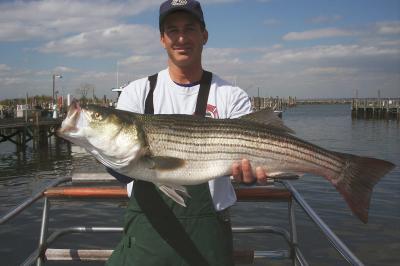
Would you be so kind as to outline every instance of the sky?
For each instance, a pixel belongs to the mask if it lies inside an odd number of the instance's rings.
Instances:
[[[241,87],[251,96],[313,98],[377,97],[379,92],[382,97],[400,97],[400,0],[201,0],[210,39],[203,49],[203,64],[204,68]],[[26,95],[52,95],[52,74],[63,76],[55,79],[57,95],[71,94],[79,97],[78,89],[88,84],[92,86],[97,97],[116,97],[116,93],[110,90],[137,79],[150,75],[167,67],[167,57],[159,42],[158,17],[160,0],[62,0],[20,1],[0,1],[0,100],[8,98],[22,98]]]

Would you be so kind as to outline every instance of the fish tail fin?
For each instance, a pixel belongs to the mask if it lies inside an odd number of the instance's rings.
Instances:
[[[180,205],[184,207],[186,207],[185,201],[184,200],[182,196],[190,197],[185,187],[183,186],[176,185],[170,184],[158,184],[158,187],[160,191],[161,191],[170,198],[176,202]]]
[[[331,181],[336,188],[342,195],[352,211],[362,222],[367,223],[368,221],[368,214],[373,187],[382,177],[393,169],[396,166],[390,162],[378,159],[366,157],[362,157],[348,154],[338,153],[336,154],[345,159],[344,170],[339,176],[334,177]]]

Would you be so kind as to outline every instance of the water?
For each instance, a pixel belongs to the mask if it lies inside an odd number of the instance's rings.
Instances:
[[[375,187],[370,208],[368,224],[364,224],[354,217],[339,194],[323,178],[305,175],[301,180],[293,182],[296,188],[320,216],[353,252],[367,265],[398,265],[400,261],[400,170],[398,165],[393,171],[382,179]],[[382,158],[400,165],[400,125],[397,121],[369,120],[352,120],[350,116],[350,105],[306,105],[287,110],[284,114],[284,122],[295,131],[297,136],[332,150]],[[58,176],[67,176],[74,172],[102,171],[102,167],[89,156],[72,147],[72,151],[65,142],[55,143],[55,139],[49,146],[38,152],[29,147],[24,153],[16,153],[14,146],[9,143],[0,143],[0,215],[4,213]],[[0,254],[3,265],[19,265],[37,246],[40,225],[42,201],[30,207],[26,212],[4,225],[0,225]],[[67,205],[65,201],[52,203],[50,226],[56,227],[78,225],[105,226],[121,226],[124,208],[122,202],[108,202],[104,203],[77,201]],[[310,265],[346,265],[345,261],[332,249],[325,238],[297,206],[296,217],[300,246]],[[287,213],[285,204],[275,203],[240,203],[232,209],[232,218],[234,225],[258,225],[267,224],[287,226]],[[111,249],[117,242],[120,236],[111,234],[107,235],[86,234],[69,236],[56,243],[56,247],[79,246],[85,248],[99,246]],[[286,249],[285,243],[278,237],[270,235],[235,236],[235,245],[246,248],[269,249]],[[290,265],[290,262],[272,261],[267,265]]]

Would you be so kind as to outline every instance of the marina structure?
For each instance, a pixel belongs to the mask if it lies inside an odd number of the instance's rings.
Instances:
[[[351,105],[352,117],[358,119],[358,118],[367,119],[395,119],[400,120],[400,98],[391,99],[389,98],[384,99],[378,98],[368,98],[364,99],[353,99]]]
[[[276,111],[282,111],[286,108],[288,107],[292,107],[296,105],[296,97],[283,98],[275,97],[252,97],[251,100],[253,110],[257,111],[263,109],[268,108],[272,109]]]
[[[24,148],[29,141],[33,141],[33,148],[38,147],[42,145],[47,145],[49,137],[55,135],[56,129],[61,125],[62,119],[60,118],[52,119],[54,118],[46,118],[40,116],[40,111],[36,111],[38,112],[33,112],[32,116],[23,118],[0,119],[0,143],[7,141],[14,143],[17,147],[18,150]]]

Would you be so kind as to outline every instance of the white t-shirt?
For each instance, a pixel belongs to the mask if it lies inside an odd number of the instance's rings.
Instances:
[[[179,85],[171,80],[168,69],[159,72],[153,97],[154,109],[154,114],[194,114],[200,85]],[[207,105],[207,109],[206,116],[214,118],[236,118],[251,112],[251,103],[247,94],[239,87],[235,87],[213,74]],[[119,98],[117,106],[118,109],[139,113],[144,113],[145,109],[145,101],[150,88],[147,77],[132,82],[124,88]],[[236,196],[233,188],[231,184],[229,175],[209,181],[209,186],[214,205],[216,210],[220,211],[232,205],[236,202]],[[127,186],[129,197],[132,189],[132,181]]]

